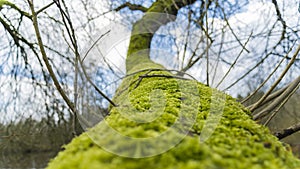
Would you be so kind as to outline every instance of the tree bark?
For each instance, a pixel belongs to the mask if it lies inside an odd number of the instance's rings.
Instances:
[[[140,65],[146,62],[152,62],[150,59],[149,50],[151,46],[151,42],[154,34],[161,26],[175,20],[179,9],[187,5],[193,4],[196,0],[190,0],[186,1],[178,0],[158,0],[152,4],[142,18],[133,25],[132,34],[129,45],[126,62],[126,67],[128,72],[136,65]]]

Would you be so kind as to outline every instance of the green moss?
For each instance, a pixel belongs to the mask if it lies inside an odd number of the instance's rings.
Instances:
[[[8,1],[4,0],[0,0],[0,9],[1,9],[3,5],[10,5],[13,4]]]
[[[153,36],[153,33],[157,31],[161,26],[175,19],[177,14],[178,10],[174,4],[173,5],[173,0],[157,0],[151,5],[145,14],[142,19],[133,24],[133,27],[126,59],[126,66],[127,72],[131,70],[135,65],[139,65],[141,63],[152,62],[149,57],[150,56],[149,49],[150,49]],[[164,16],[166,12],[169,14]]]
[[[266,128],[257,124],[252,120],[249,112],[240,104],[230,96],[226,96],[226,102],[222,116],[215,130],[209,139],[203,143],[198,140],[209,114],[213,89],[210,88],[200,83],[196,84],[200,98],[194,97],[193,102],[181,102],[189,97],[193,97],[189,93],[185,93],[180,90],[180,83],[183,82],[183,87],[187,88],[193,86],[186,83],[194,83],[191,81],[160,77],[145,78],[139,81],[139,76],[145,74],[145,72],[140,72],[124,80],[120,87],[114,100],[121,107],[111,109],[110,114],[107,118],[106,121],[110,126],[123,135],[135,138],[149,138],[156,137],[170,129],[180,114],[183,108],[187,109],[183,117],[187,119],[192,117],[190,107],[197,107],[197,112],[196,121],[189,130],[190,132],[182,141],[173,148],[166,152],[152,157],[142,158],[131,158],[121,157],[108,152],[97,145],[99,134],[106,134],[107,129],[102,129],[100,124],[91,129],[87,132],[76,138],[69,144],[65,146],[65,150],[59,153],[49,164],[48,169],[97,168],[113,169],[117,168],[130,169],[153,168],[176,169],[243,169],[293,169],[300,168],[300,161],[295,158]],[[101,144],[110,144],[120,151],[129,152],[137,149],[123,140],[116,140],[113,135],[107,135],[104,139],[100,140]],[[133,115],[139,116],[139,112],[144,117],[152,113],[155,115],[159,114],[158,118],[146,123],[139,123],[129,118]],[[184,135],[184,133],[179,133],[172,129],[165,141],[167,143],[178,136]],[[162,95],[165,99],[164,108],[151,108],[157,104],[156,96],[160,102]],[[163,74],[168,75],[170,74],[162,71],[153,71],[147,75],[156,74]],[[132,70],[139,70],[146,65],[139,65]],[[128,109],[125,105],[129,103],[134,107]],[[156,146],[168,146],[163,142]],[[127,96],[128,92],[124,89],[129,89],[129,99]],[[144,152],[136,151],[137,155]],[[162,92],[153,93],[154,90]],[[149,97],[150,93],[154,96]]]

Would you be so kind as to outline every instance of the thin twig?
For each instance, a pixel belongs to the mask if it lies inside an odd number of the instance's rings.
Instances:
[[[138,82],[137,83],[134,88],[135,90],[137,88],[142,81],[143,79],[143,77],[139,76]],[[143,75],[147,75],[152,72],[150,71],[147,72]]]
[[[238,55],[234,61],[231,65],[227,72],[226,73],[220,81],[217,86],[218,88],[220,84],[221,86],[221,84],[225,79],[228,75],[237,62],[244,50],[246,45],[247,45],[251,37],[253,32],[251,32],[251,33],[246,41],[243,45],[245,47],[242,47],[242,49],[239,53]]]
[[[284,39],[285,38],[286,30],[287,26],[285,21],[283,20],[281,12],[280,12],[278,4],[276,0],[272,0],[273,5],[274,4],[278,20],[281,22],[282,26],[282,30],[281,37],[280,39]]]
[[[165,71],[170,72],[174,71],[175,72],[180,72],[176,70],[160,69],[145,69],[143,70],[142,70],[129,74],[122,78],[122,79],[127,78],[131,76],[133,76],[139,73],[141,73],[147,71],[147,73],[143,75],[140,75],[139,78],[133,81],[124,89],[118,92],[118,94],[120,94],[127,90],[128,88],[137,82],[136,87],[135,85],[135,89],[140,83],[143,77],[144,78],[157,77],[174,78],[185,80],[191,80],[191,79],[188,79],[181,76],[165,75],[159,75],[157,74],[153,75],[149,75],[148,76],[149,72],[156,71]],[[197,81],[196,79],[191,76],[192,75],[187,74],[188,76],[192,78],[192,79],[193,80]],[[111,83],[116,83],[116,81],[115,81]],[[117,81],[120,80],[119,78]]]
[[[36,12],[36,16],[37,15],[45,10],[53,5],[55,2],[51,2],[51,3],[42,8]]]
[[[211,42],[208,46],[206,46],[205,50],[194,60],[192,60],[193,58],[196,54],[196,50],[194,51],[190,59],[189,58],[189,63],[182,69],[178,72],[180,73],[187,73],[185,72],[195,65],[202,57],[203,59],[203,57],[207,52],[207,50],[209,50],[212,44]],[[200,44],[201,41],[200,40],[198,44]],[[182,74],[177,74],[180,75]]]
[[[32,19],[32,16],[28,13],[22,10],[13,3],[10,2],[5,0],[2,0],[1,3],[1,5],[5,5],[10,7],[14,9],[20,13],[21,15],[26,17],[30,19]],[[3,6],[0,6],[0,11],[2,7]]]
[[[181,10],[180,9],[176,3],[175,0],[172,0],[173,5],[174,5],[177,10]]]
[[[67,8],[65,3],[64,0],[62,0],[63,6],[64,4],[65,12],[62,8],[60,2],[60,0],[53,0],[53,1],[57,6],[60,11],[64,25],[67,31],[69,38],[71,41],[73,48],[75,55],[75,80],[74,87],[78,87],[77,86],[77,76],[78,70],[76,70],[78,67],[78,60],[80,59],[80,55],[79,54],[77,40],[75,35],[75,31]],[[75,136],[80,133],[77,133],[77,124],[76,122],[78,119],[79,118],[78,113],[76,108],[77,104],[77,88],[76,88],[74,94],[74,96],[76,96],[74,99],[74,107],[75,111],[73,117],[73,132],[74,136]],[[71,48],[72,50],[72,47],[70,47]]]
[[[187,73],[182,72],[177,70],[169,69],[162,69],[156,68],[154,69],[145,69],[129,74],[125,76],[127,77],[132,76],[137,74],[138,73],[144,72],[147,71],[163,71],[172,72],[183,73],[191,78],[196,81],[198,80],[191,75]]]
[[[284,76],[285,76],[287,72],[293,64],[300,51],[300,44],[299,44],[292,58],[287,66],[276,81],[271,87],[259,100],[259,101],[254,104],[252,108],[251,106],[250,112],[251,111],[257,110],[256,109],[267,97],[267,96],[271,94],[271,93],[276,87],[280,82]]]
[[[300,86],[300,82],[297,87],[290,93],[289,94],[283,101],[279,106],[270,116],[264,124],[264,126],[268,125],[269,123],[279,111],[285,104],[290,98],[298,89]]]
[[[223,47],[224,43],[223,45],[225,35],[225,31],[224,30],[226,26],[225,25],[222,29],[222,33],[220,46],[218,52],[216,61],[217,61],[216,65],[214,66],[215,68],[214,73],[212,79],[212,84],[211,84],[213,87],[215,80],[215,79],[217,75],[218,72],[217,71],[219,67],[219,64],[221,60],[221,54]],[[216,89],[218,87],[217,85]]]
[[[76,57],[77,57],[84,74],[84,75],[87,79],[89,83],[93,86],[98,93],[102,96],[110,103],[115,107],[117,106],[114,102],[99,89],[93,82],[88,75],[83,64],[83,60],[85,59],[80,59],[80,56],[78,50],[77,42],[74,29],[70,17],[69,19],[69,15],[62,10],[60,5],[59,1],[55,1],[56,4],[60,10],[62,15],[63,21],[65,25],[69,36],[74,48]],[[86,54],[84,58],[85,58],[90,51],[97,43],[96,41]],[[99,41],[105,35],[111,31],[108,31],[103,35],[99,37],[97,41]],[[70,31],[65,20],[66,19],[69,25],[71,30]]]
[[[209,50],[206,50],[206,85],[208,86],[210,85],[209,80]],[[211,45],[211,43],[209,43],[209,39],[208,37],[210,37],[208,33],[208,9],[209,5],[210,4],[206,3],[206,7],[205,9],[206,13],[205,18],[206,24],[207,36],[206,34],[207,39],[206,40],[206,45],[207,47]]]
[[[289,86],[280,96],[276,97],[276,100],[272,102],[272,103],[262,110],[254,115],[253,114],[253,119],[256,120],[263,118],[268,112],[272,111],[276,107],[282,103],[285,98],[299,85],[300,81],[300,76],[298,76]]]
[[[257,89],[244,99],[241,102],[242,104],[249,100],[252,97],[265,85],[277,70],[283,62],[286,58],[287,60],[287,58],[289,54],[292,50],[294,45],[296,44],[294,43],[292,47],[291,47],[287,53],[284,58],[282,58],[280,62],[278,64],[273,70],[270,74],[261,84]]]
[[[196,79],[191,75],[187,73],[181,72],[177,70],[161,69],[143,69],[145,70],[141,70],[127,75],[123,77],[119,78],[116,80],[108,84],[106,87],[110,86],[115,83],[117,83],[117,81],[119,81],[123,79],[127,78],[131,76],[133,76],[139,73],[147,71],[166,71],[171,73],[172,72],[176,72],[176,75],[180,74],[178,73],[183,73],[192,79],[192,80],[197,81],[197,79]],[[135,80],[132,84],[128,85],[130,86],[139,80]]]
[[[134,88],[134,89],[137,88],[143,79],[144,78],[148,78],[159,77],[168,78],[172,78],[184,80],[191,80],[180,76],[166,75],[159,74],[155,74],[147,75],[151,72],[147,72],[146,74],[142,75],[139,76],[139,79],[134,81],[135,82],[131,84],[133,84],[137,81],[137,83]]]
[[[99,41],[100,40],[109,33],[112,31],[110,30],[108,30],[108,31],[100,36],[92,45],[87,51],[83,57],[81,61],[83,62],[89,53],[93,48]]]
[[[263,101],[261,105],[256,108],[258,109],[262,107],[262,106],[267,104],[272,101],[278,97],[287,90],[287,88],[293,84],[294,82],[294,81],[284,87],[276,91],[271,94]],[[246,108],[250,109],[252,105],[251,105]]]
[[[240,45],[241,46],[242,46],[247,53],[250,53],[250,51],[243,45],[238,37],[235,33],[233,29],[229,23],[228,19],[227,18],[225,13],[224,8],[220,7],[224,15],[224,19],[229,28],[230,31]]]
[[[80,58],[79,61],[81,67],[83,71],[83,73],[87,80],[94,88],[100,95],[106,99],[109,103],[115,107],[117,107],[117,104],[116,104],[107,96],[97,87],[88,75],[82,61],[81,60]]]
[[[181,68],[183,68],[184,63],[187,52],[188,41],[190,34],[191,19],[191,14],[192,14],[189,10],[188,19],[188,24],[186,29],[187,31],[187,35],[185,41],[183,52],[183,54]],[[176,4],[174,1],[173,3],[176,5]],[[177,5],[176,8],[178,8]]]
[[[41,36],[38,24],[37,16],[34,7],[33,0],[27,0],[29,4],[32,14],[32,18],[33,24],[35,31],[36,36],[38,43],[42,56],[43,60],[50,75],[53,81],[55,86],[60,94],[63,98],[66,103],[73,113],[77,112],[76,111],[76,110],[73,103],[71,101],[62,88],[54,72],[50,63],[49,63],[48,59],[44,46]]]

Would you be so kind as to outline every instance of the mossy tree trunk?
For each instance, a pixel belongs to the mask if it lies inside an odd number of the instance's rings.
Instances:
[[[147,11],[142,18],[133,25],[132,35],[130,41],[129,47],[127,55],[126,64],[127,72],[129,72],[133,67],[141,64],[147,62],[151,62],[150,57],[149,51],[152,39],[155,32],[163,25],[175,20],[179,9],[187,5],[193,4],[196,0],[189,0],[185,1],[179,0],[158,0],[153,3],[151,7],[149,7]],[[163,12],[167,15],[162,15]]]
[[[264,127],[257,124],[253,121],[248,110],[238,103],[231,96],[225,96],[226,101],[222,110],[222,115],[212,134],[205,142],[201,142],[199,138],[211,112],[215,90],[195,81],[173,78],[170,72],[158,68],[164,68],[150,60],[149,50],[153,35],[160,27],[176,18],[166,19],[159,18],[160,15],[150,14],[151,11],[176,15],[180,8],[195,1],[163,0],[157,0],[147,11],[142,19],[134,24],[126,61],[127,73],[133,75],[123,80],[113,101],[120,106],[111,108],[109,116],[93,128],[76,138],[54,159],[50,162],[48,168],[58,169],[63,168],[93,168],[114,169],[118,168],[131,169],[151,168],[178,169],[250,169],[293,169],[300,168],[300,162]],[[169,133],[160,140],[146,142],[140,141],[137,145],[133,143],[140,138],[145,139],[159,137],[163,133]],[[193,125],[187,128],[183,125],[175,125],[178,121],[185,122],[194,119]],[[175,144],[164,152],[164,148],[169,146]],[[144,69],[153,69],[153,71],[141,71]],[[154,99],[150,99],[149,95],[154,95]],[[153,92],[158,90],[164,94]],[[162,109],[159,104],[165,105]],[[183,130],[178,130],[181,126]],[[192,113],[196,111],[196,115]],[[188,131],[187,133],[180,131]]]

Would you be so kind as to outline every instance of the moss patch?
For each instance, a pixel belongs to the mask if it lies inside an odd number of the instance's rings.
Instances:
[[[124,80],[117,93],[119,94],[113,99],[121,106],[130,103],[134,109],[111,108],[110,115],[105,119],[109,125],[124,136],[129,136],[133,138],[149,138],[156,137],[170,129],[180,115],[181,109],[191,107],[197,107],[197,114],[195,121],[191,127],[187,136],[178,144],[173,148],[166,152],[152,157],[142,158],[131,158],[121,157],[108,152],[103,149],[96,144],[99,133],[105,134],[98,125],[76,138],[69,144],[65,146],[65,150],[59,153],[57,157],[50,162],[48,169],[94,168],[117,169],[115,168],[134,169],[148,168],[181,169],[247,169],[293,169],[300,168],[300,161],[291,154],[268,130],[268,129],[257,124],[252,120],[249,112],[240,104],[230,96],[226,96],[226,104],[221,118],[215,130],[209,139],[204,143],[199,141],[199,136],[209,115],[213,89],[210,88],[200,83],[195,83],[198,90],[200,98],[195,98],[194,102],[182,101],[192,96],[187,93],[183,93],[180,89],[179,82],[188,83],[194,83],[191,81],[162,77],[155,77],[139,79],[146,72],[140,72]],[[158,113],[158,117],[149,122],[145,123],[141,121],[137,122],[129,118],[131,114],[144,113]],[[131,149],[136,149],[136,147],[131,147],[123,140],[115,140],[114,136],[109,136],[103,141],[126,151]],[[155,99],[148,96],[151,95],[159,100],[164,97],[164,107],[162,111],[159,106],[156,109],[151,107],[157,104]],[[184,134],[175,130],[167,136],[170,140]],[[171,75],[163,71],[154,71],[147,74],[150,75]],[[190,118],[192,110],[184,112],[184,118]],[[132,69],[136,71],[141,69],[143,66]],[[157,146],[165,146],[164,143],[157,143]],[[129,97],[126,96],[126,91],[129,91]],[[125,117],[122,111],[127,111]],[[153,94],[154,90],[161,91]]]

